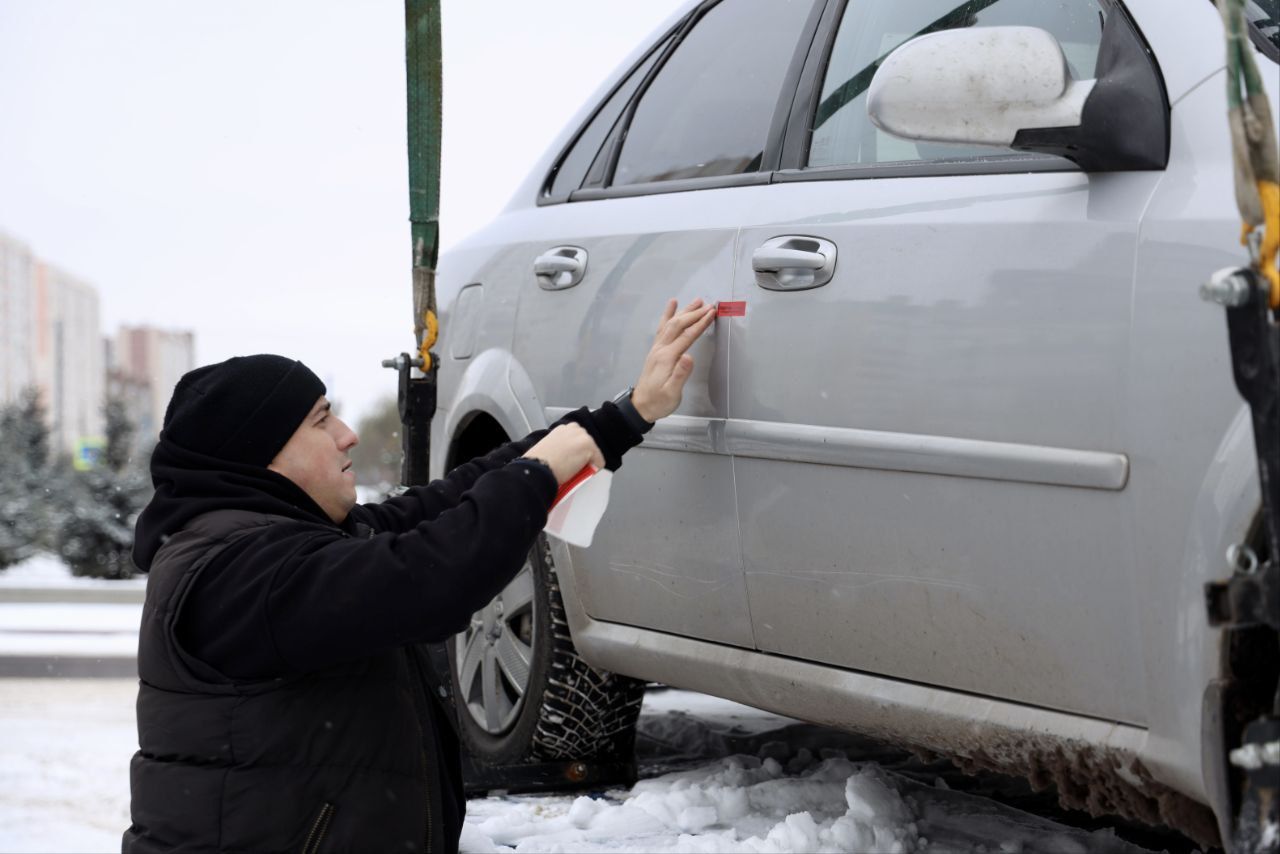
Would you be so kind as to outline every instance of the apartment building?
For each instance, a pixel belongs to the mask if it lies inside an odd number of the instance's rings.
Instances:
[[[100,325],[99,297],[92,286],[54,265],[35,260],[35,307],[34,340],[36,385],[41,389],[50,423],[52,447],[74,454],[82,440],[101,436],[103,425],[102,407],[105,390],[105,362]]]
[[[40,260],[25,242],[0,231],[0,405],[12,404],[26,386],[39,388],[51,431],[51,447],[60,453],[75,454],[86,441],[100,440],[105,426],[102,409],[107,391],[122,398],[136,426],[138,447],[148,447],[158,434],[167,402],[179,378],[194,367],[194,335],[189,331],[169,331],[146,326],[122,326],[113,338],[102,337],[99,294],[93,286],[53,264]]]
[[[14,401],[22,389],[36,382],[34,339],[36,294],[34,259],[29,247],[24,243],[0,231],[0,405]]]
[[[112,380],[128,405],[138,429],[138,439],[141,444],[150,444],[158,435],[166,408],[174,387],[182,375],[195,367],[194,334],[188,331],[169,331],[147,326],[129,327],[120,327],[110,347]]]

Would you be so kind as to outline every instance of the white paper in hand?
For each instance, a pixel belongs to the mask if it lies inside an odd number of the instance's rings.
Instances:
[[[590,547],[595,530],[607,507],[612,477],[612,472],[587,466],[562,488],[548,515],[548,522],[543,530],[573,546]]]

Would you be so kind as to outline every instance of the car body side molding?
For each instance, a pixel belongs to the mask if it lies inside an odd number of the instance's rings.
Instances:
[[[771,460],[999,480],[1114,491],[1123,490],[1128,483],[1129,461],[1126,455],[1118,453],[860,429],[799,425],[739,419],[710,419],[676,415],[660,421],[644,440],[647,447],[698,453],[710,453]],[[548,421],[556,419],[569,410],[547,408]]]

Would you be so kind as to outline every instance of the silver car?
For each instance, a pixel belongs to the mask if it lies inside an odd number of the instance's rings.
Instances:
[[[1233,386],[1222,310],[1199,301],[1196,288],[1218,268],[1242,263],[1226,114],[1223,25],[1211,0],[710,0],[690,4],[631,56],[565,130],[496,220],[441,259],[441,409],[433,425],[433,474],[629,386],[667,297],[720,301],[723,315],[695,347],[696,368],[679,411],[652,431],[615,478],[610,508],[588,550],[543,542],[522,574],[450,646],[464,741],[486,763],[626,757],[644,679],[692,689],[1053,784],[1066,805],[1172,825],[1205,844],[1215,844],[1240,796],[1226,754],[1276,691],[1276,633],[1210,629],[1202,586],[1227,574],[1226,548],[1255,536],[1260,500],[1249,414]],[[1277,116],[1278,0],[1254,0],[1249,33]]]

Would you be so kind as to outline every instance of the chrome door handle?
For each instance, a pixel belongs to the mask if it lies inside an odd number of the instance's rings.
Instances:
[[[757,285],[766,289],[782,291],[792,291],[810,289],[827,284],[833,277],[836,260],[836,246],[831,242],[823,239],[805,236],[784,236],[771,239],[762,244],[752,255],[752,266],[756,274]]]
[[[585,249],[571,246],[556,247],[534,259],[534,273],[540,287],[546,290],[557,290],[569,288],[582,281],[587,267],[587,253]]]

